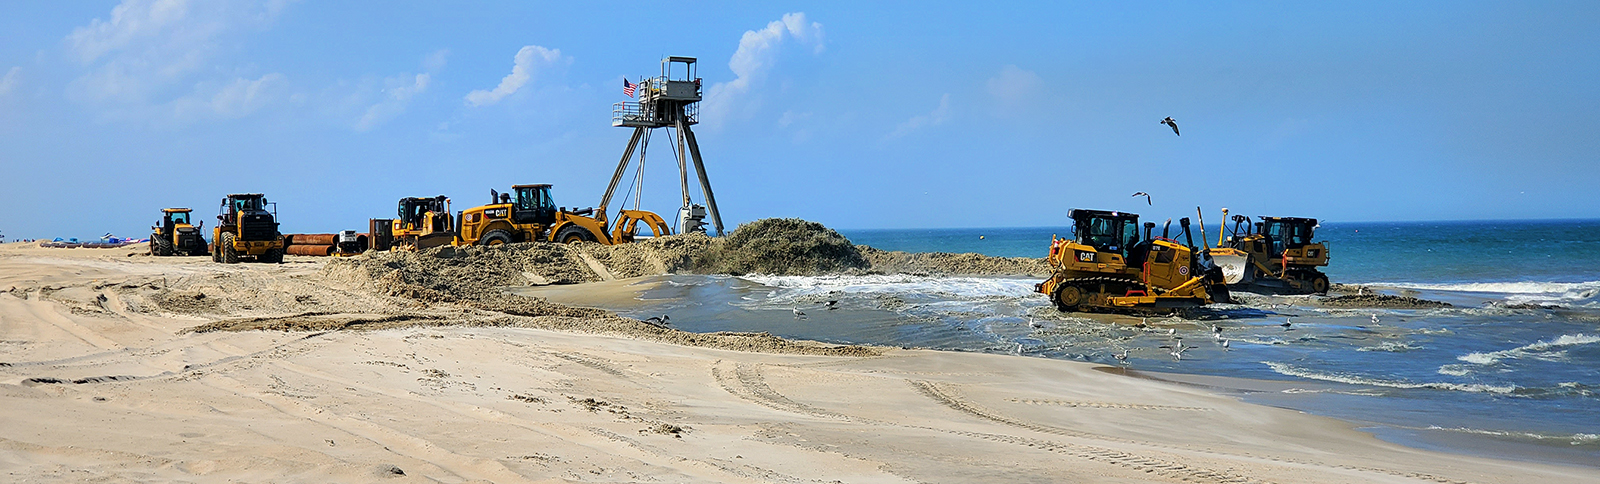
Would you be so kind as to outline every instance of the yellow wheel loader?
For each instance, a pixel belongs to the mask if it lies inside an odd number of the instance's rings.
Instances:
[[[572,210],[556,207],[550,194],[551,185],[547,184],[513,185],[513,192],[503,194],[491,189],[492,203],[468,209],[459,214],[459,230],[455,241],[456,245],[494,245],[517,242],[544,241],[563,243],[594,242],[608,245],[632,242],[637,235],[638,225],[643,222],[658,237],[672,234],[670,228],[660,216],[652,212],[640,210],[621,210],[614,226],[610,225],[604,212],[592,209]]]
[[[1188,245],[1167,238],[1165,228],[1162,237],[1152,237],[1153,223],[1147,223],[1142,237],[1137,213],[1075,209],[1067,213],[1074,223],[1074,237],[1070,239],[1053,239],[1047,260],[1054,273],[1050,278],[1036,286],[1036,291],[1047,295],[1060,311],[1151,313],[1171,313],[1216,302],[1232,302],[1219,269],[1194,248],[1187,218],[1179,220]]]
[[[1313,242],[1314,230],[1319,225],[1317,219],[1289,217],[1259,217],[1260,221],[1250,225],[1250,217],[1235,215],[1232,219],[1233,225],[1227,240],[1219,240],[1218,248],[1210,249],[1209,253],[1219,260],[1229,259],[1229,270],[1225,270],[1225,279],[1230,289],[1273,294],[1327,294],[1330,280],[1318,268],[1329,264],[1329,251],[1326,242]]]
[[[214,229],[213,239],[215,246],[211,252],[214,261],[228,264],[237,263],[244,259],[253,259],[258,262],[271,263],[282,263],[285,247],[285,243],[276,220],[276,205],[266,200],[262,194],[231,194],[222,200],[217,225]]]
[[[180,254],[189,256],[204,255],[208,252],[207,243],[203,237],[201,230],[203,222],[198,225],[191,225],[191,208],[168,208],[162,210],[163,215],[162,220],[152,227],[152,233],[150,239],[150,254],[156,256],[169,256]]]

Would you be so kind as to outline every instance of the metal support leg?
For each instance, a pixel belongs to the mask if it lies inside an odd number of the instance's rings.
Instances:
[[[709,211],[716,228],[718,237],[724,235],[724,226],[708,179],[695,136],[686,124],[679,127],[683,137],[687,139],[689,151],[692,156],[699,180],[702,187]]]
[[[620,162],[607,190],[604,195],[597,209],[596,215],[603,220],[606,218],[606,211],[609,203],[624,174],[633,154],[648,128],[642,127],[636,127],[625,152],[622,157]]]
[[[682,207],[687,210],[692,204],[689,188],[687,162],[688,154],[685,149],[685,135],[687,126],[684,122],[684,116],[681,112],[676,121],[678,150],[677,151],[683,201]]]

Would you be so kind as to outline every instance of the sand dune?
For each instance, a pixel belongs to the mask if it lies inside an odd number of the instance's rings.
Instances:
[[[1430,452],[1385,443],[1335,420],[1243,403],[1200,387],[1126,376],[1085,363],[996,355],[822,345],[744,334],[690,335],[591,310],[466,293],[429,298],[429,280],[350,270],[363,262],[291,257],[283,265],[218,265],[206,258],[133,256],[143,248],[63,250],[0,244],[0,427],[0,469],[10,481],[500,482],[1594,482],[1598,471]],[[508,272],[489,275],[485,286],[531,278]],[[639,267],[666,263],[634,258]],[[605,253],[601,263],[624,260]]]

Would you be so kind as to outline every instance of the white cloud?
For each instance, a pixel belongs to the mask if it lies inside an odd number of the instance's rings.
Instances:
[[[239,41],[244,35],[267,28],[289,2],[282,0],[207,1],[175,0],[125,0],[113,8],[108,18],[97,18],[74,30],[64,40],[69,54],[85,67],[85,72],[67,85],[68,98],[103,109],[103,114],[138,120],[157,112],[185,115],[210,114],[231,117],[243,116],[270,102],[268,94],[287,80],[281,73],[251,73],[254,68],[242,63],[232,64],[221,58],[230,51],[240,49]]]
[[[282,74],[272,73],[253,80],[242,78],[238,78],[211,97],[210,107],[216,114],[226,117],[241,117],[261,108],[271,99],[276,97],[275,89],[286,84],[287,80]]]
[[[738,48],[729,61],[729,66],[736,77],[731,81],[714,84],[708,88],[702,108],[702,121],[714,126],[735,117],[743,118],[753,113],[756,102],[747,98],[754,88],[763,82],[777,60],[777,48],[789,37],[800,43],[812,45],[814,53],[821,53],[824,49],[822,24],[815,22],[807,22],[804,12],[784,14],[781,19],[770,23],[759,31],[746,31],[741,37]],[[744,106],[736,112],[736,106]]]
[[[497,87],[491,90],[474,90],[466,95],[465,100],[470,106],[482,106],[491,105],[516,92],[532,79],[539,69],[556,65],[564,61],[571,61],[561,56],[559,49],[548,49],[535,45],[529,45],[521,48],[515,56],[512,72],[503,78]]]
[[[425,91],[431,82],[431,74],[421,73],[409,79],[404,75],[385,80],[384,99],[369,107],[365,113],[355,125],[357,131],[366,131],[404,112],[405,108],[413,97]]]
[[[425,57],[422,64],[425,71],[430,72],[437,72],[443,69],[447,63],[447,59],[450,53],[449,49],[440,49]]]
[[[900,137],[925,127],[941,125],[949,119],[949,104],[950,96],[947,92],[941,97],[938,107],[927,114],[914,116],[899,125],[888,137],[892,139]]]
[[[21,68],[20,66],[9,69],[5,76],[0,77],[0,96],[4,96],[10,92],[19,83]]]
[[[1014,65],[1005,65],[996,76],[987,80],[987,90],[995,99],[999,108],[1004,111],[1014,111],[1020,109],[1028,109],[1031,105],[1039,103],[1045,95],[1045,81],[1034,72],[1022,69]]]

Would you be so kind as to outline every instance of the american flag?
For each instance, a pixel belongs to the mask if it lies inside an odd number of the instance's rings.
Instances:
[[[623,92],[631,98],[634,97],[637,85],[629,82],[624,77]]]

